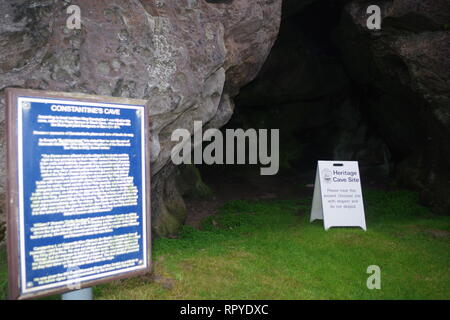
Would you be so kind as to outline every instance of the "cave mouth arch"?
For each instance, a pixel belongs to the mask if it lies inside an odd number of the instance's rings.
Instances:
[[[259,170],[262,164],[252,165],[202,165],[198,166],[206,183],[223,192],[252,197],[282,195],[291,196],[291,185],[308,185],[313,183],[317,160],[337,159],[342,160],[359,160],[362,174],[370,184],[384,184],[392,172],[392,152],[371,121],[364,107],[364,89],[349,76],[342,58],[343,53],[339,45],[339,33],[342,26],[342,17],[345,1],[316,1],[309,5],[294,6],[292,2],[285,2],[279,36],[266,61],[256,79],[243,88],[235,99],[235,109],[232,118],[221,130],[234,129],[280,129],[280,170],[276,176],[260,177]],[[225,190],[225,185],[229,185],[231,190]],[[313,190],[304,189],[305,193]]]

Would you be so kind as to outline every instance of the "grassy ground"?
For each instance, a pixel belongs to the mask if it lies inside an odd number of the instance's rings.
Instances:
[[[219,215],[211,216],[204,221],[202,231],[186,227],[178,239],[156,239],[154,245],[154,275],[118,281],[96,287],[94,292],[96,299],[450,299],[450,217],[434,216],[418,204],[415,194],[406,191],[386,192],[369,190],[364,194],[368,232],[353,228],[333,228],[325,232],[321,222],[309,223],[309,214],[311,199],[253,201],[233,201],[226,204]],[[378,265],[381,269],[381,290],[369,290],[366,286],[368,265]],[[5,254],[0,252],[0,286],[6,286],[6,267]]]

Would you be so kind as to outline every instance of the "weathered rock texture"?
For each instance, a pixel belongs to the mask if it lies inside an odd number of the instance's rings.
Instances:
[[[228,3],[214,4],[201,0],[98,0],[94,1],[26,0],[2,0],[0,4],[0,100],[1,127],[4,127],[4,88],[17,87],[147,99],[150,105],[153,227],[158,234],[174,233],[185,218],[184,204],[174,182],[176,170],[170,163],[171,133],[175,128],[186,128],[193,131],[193,120],[200,120],[210,127],[219,127],[228,121],[233,111],[233,98],[243,86],[255,77],[266,58],[277,36],[281,13],[281,0],[236,0]],[[74,3],[81,8],[81,30],[69,30],[66,26],[67,15],[66,8]],[[5,177],[4,154],[5,143],[3,135],[0,145],[1,164],[0,175]],[[4,182],[0,187],[3,193]]]
[[[394,1],[378,1],[383,18],[381,31],[371,31],[366,28],[366,16],[365,9],[373,2],[365,1],[353,1],[345,7],[339,34],[340,43],[344,64],[351,78],[366,95],[366,109],[371,120],[391,150],[396,167],[395,173],[397,181],[420,191],[424,201],[433,206],[436,212],[450,214],[450,170],[448,165],[450,158],[450,36],[449,28],[450,14],[450,3],[445,0],[398,0]]]

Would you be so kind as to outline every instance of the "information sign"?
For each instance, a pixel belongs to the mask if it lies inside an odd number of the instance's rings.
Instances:
[[[313,198],[313,202],[310,220],[311,222],[317,219],[323,219],[325,231],[331,227],[354,226],[359,226],[366,231],[366,226],[359,169],[357,161],[318,161]]]
[[[150,224],[148,134],[146,101],[68,93],[57,93],[15,89],[7,89],[7,168],[8,254],[10,298],[21,299],[58,293],[78,289],[114,279],[150,272]]]

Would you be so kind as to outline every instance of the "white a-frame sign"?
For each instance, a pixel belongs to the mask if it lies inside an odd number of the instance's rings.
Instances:
[[[312,208],[311,213],[310,222],[319,219],[323,219],[325,231],[332,227],[360,227],[366,231],[366,226],[362,193],[358,163],[357,161],[318,161],[316,174]]]

